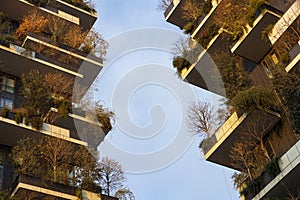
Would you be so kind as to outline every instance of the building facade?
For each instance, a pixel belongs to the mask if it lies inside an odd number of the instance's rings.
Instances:
[[[184,55],[178,56],[188,62],[176,62],[174,66],[184,80],[199,87],[221,95],[227,98],[230,110],[230,114],[222,126],[220,126],[212,136],[203,140],[200,145],[206,160],[227,167],[234,169],[240,172],[233,176],[234,184],[239,191],[242,199],[299,199],[300,184],[299,177],[300,173],[299,110],[300,98],[299,94],[300,44],[300,1],[257,0],[243,0],[239,1],[231,0],[201,0],[197,1],[187,0],[173,0],[164,13],[167,22],[172,23],[185,31],[191,37],[193,44]],[[192,60],[189,53],[196,54]]]
[[[37,113],[37,116],[29,116],[21,112],[25,99],[23,94],[22,77],[27,76],[34,70],[38,74],[44,75],[51,74],[59,74],[58,78],[54,80],[60,82],[63,78],[71,80],[68,89],[75,87],[76,81],[84,88],[89,87],[95,79],[102,67],[102,58],[96,53],[90,53],[94,44],[90,43],[85,45],[83,43],[89,35],[88,33],[97,19],[97,12],[83,1],[55,0],[48,1],[16,0],[5,1],[1,0],[0,5],[1,30],[0,37],[0,110],[1,115],[0,120],[0,191],[8,191],[9,198],[33,199],[115,199],[107,196],[101,197],[101,187],[90,191],[81,189],[79,192],[77,187],[71,180],[73,171],[69,170],[70,181],[61,182],[50,179],[44,181],[41,177],[24,174],[16,174],[11,159],[12,149],[20,139],[25,138],[39,139],[45,137],[62,140],[72,145],[74,149],[84,146],[97,147],[109,130],[109,127],[104,127],[102,123],[87,117],[85,111],[79,110],[72,94],[73,90],[59,92],[64,98],[51,96],[51,105],[47,105],[47,116]],[[55,120],[49,120],[49,116],[56,116],[60,111],[61,103],[68,98],[64,117],[55,117]],[[93,130],[94,135],[90,136],[82,133],[87,126]],[[33,123],[35,118],[39,118],[38,123]],[[74,93],[81,93],[76,89]]]

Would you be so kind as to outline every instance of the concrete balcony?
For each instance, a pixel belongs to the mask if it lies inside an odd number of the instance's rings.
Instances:
[[[14,117],[12,113],[8,113],[10,114],[6,117],[8,118],[0,117],[0,121],[1,131],[0,138],[1,144],[3,144],[9,146],[15,146],[17,143],[17,141],[25,137],[34,137],[39,138],[45,136],[45,135],[50,136],[56,137],[70,142],[75,144],[87,146],[87,142],[82,141],[78,136],[69,130],[64,128],[46,123],[43,123],[42,127],[40,131],[35,130],[30,124],[26,125],[23,118],[21,123],[17,124],[14,119]]]
[[[263,9],[261,13],[258,15],[254,21],[253,26],[249,26],[246,32],[233,46],[231,49],[231,52],[239,55],[255,63],[259,63],[269,51],[271,48],[271,43],[270,41],[266,41],[262,36],[262,32],[266,29],[268,25],[275,24],[278,20],[281,17],[279,12],[271,7],[267,6],[267,8]]]
[[[86,141],[89,145],[97,147],[104,139],[104,138],[108,133],[109,132],[101,123],[97,121],[96,116],[95,116],[91,113],[86,114],[85,112],[78,113],[74,107],[73,109],[73,113],[69,113],[67,117],[68,118],[58,119],[53,124],[57,126],[65,129],[70,130],[70,136],[79,140]],[[57,109],[53,108],[50,109],[53,113],[53,114],[57,113]]]
[[[271,32],[268,36],[270,41],[272,45],[276,43],[280,38],[288,29],[291,25],[293,25],[298,19],[299,21],[300,9],[300,1],[295,1],[290,7],[278,21],[274,26],[273,30]]]
[[[279,122],[280,118],[279,114],[275,113],[267,113],[261,110],[256,110],[250,113],[245,113],[239,116],[236,112],[231,115],[227,120],[215,133],[211,138],[207,138],[202,142],[201,147],[204,153],[205,159],[209,161],[220,165],[239,170],[232,162],[229,156],[232,146],[235,142],[239,141],[241,134],[245,132],[249,126],[253,126],[253,124],[259,124],[257,131],[263,132],[264,130],[265,133],[273,127]]]
[[[21,78],[22,73],[28,73],[32,69],[37,69],[43,73],[47,73],[60,71],[73,78],[73,76],[83,78],[83,75],[77,72],[79,68],[64,64],[36,53],[32,51],[27,50],[18,45],[12,44],[6,44],[0,43],[0,54],[2,65],[1,71]]]
[[[300,67],[300,39],[297,44],[290,50],[289,55],[290,61],[288,65],[286,66],[285,70],[286,72],[290,72],[293,71],[294,68],[298,68],[296,66]]]
[[[62,0],[56,0],[56,6],[53,6],[47,5],[39,7],[45,14],[48,14],[56,16],[66,20],[71,23],[73,24],[82,26],[83,30],[89,30],[93,25],[97,18],[97,14],[95,13],[91,13],[82,9],[69,4]],[[5,1],[1,1],[0,4],[1,11],[2,11],[8,16],[18,21],[31,10],[34,8],[34,5],[29,3],[25,0],[11,0],[7,2]]]
[[[31,32],[28,32],[26,37],[23,42],[22,45],[23,48],[31,47],[31,49],[34,49],[37,45],[40,49],[42,45],[46,49],[44,50],[50,49],[56,53],[60,54],[61,55],[66,55],[72,57],[79,60],[88,62],[92,64],[96,65],[103,68],[102,59],[91,54],[86,53],[82,51],[68,46],[57,42],[55,42],[50,39]]]
[[[74,187],[59,183],[43,180],[39,178],[25,175],[19,175],[15,181],[12,186],[11,197],[13,197],[24,191],[40,195],[44,197],[55,197],[55,199],[70,200],[78,200],[78,198],[76,195],[76,188]]]
[[[173,0],[167,9],[164,14],[166,21],[179,27],[182,29],[189,21],[184,19],[183,18],[183,12],[182,7],[186,1],[187,0]],[[205,1],[203,0],[199,0],[199,3],[203,3]]]
[[[188,69],[184,69],[181,74],[182,79],[194,85],[225,97],[225,91],[221,75],[220,76],[219,70],[217,65],[214,61],[217,54],[219,54],[222,48],[222,53],[226,53],[230,54],[230,51],[228,47],[227,36],[228,38],[229,34],[220,29],[218,34],[212,38],[207,47],[208,48],[203,50],[199,55],[196,62],[191,65]]]
[[[209,13],[203,17],[203,19],[199,21],[198,26],[197,24],[196,28],[191,35],[191,37],[195,39],[200,37],[200,33],[211,24],[215,22],[214,21],[213,16],[219,6],[223,6],[219,4],[221,4],[224,1],[220,0],[212,3],[213,6]]]
[[[298,195],[299,189],[300,166],[300,140],[298,140],[279,160],[278,162],[279,166],[281,172],[254,197],[253,200],[257,200],[271,198],[285,199],[290,198],[290,194]]]

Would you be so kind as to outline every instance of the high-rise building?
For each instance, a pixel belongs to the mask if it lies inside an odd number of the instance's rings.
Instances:
[[[299,113],[300,91],[299,73],[300,65],[300,0],[287,0],[283,1],[273,0],[173,0],[164,13],[167,22],[171,23],[183,29],[185,33],[190,35],[193,45],[188,49],[173,63],[183,79],[194,85],[226,97],[230,106],[230,115],[211,137],[204,138],[200,145],[206,160],[239,171],[233,178],[235,186],[239,190],[242,199],[300,199],[300,193],[300,143],[299,139],[300,129],[300,117]],[[189,54],[195,55],[193,60]]]
[[[116,199],[101,194],[101,188],[95,188],[91,191],[85,190],[78,191],[72,179],[72,169],[68,170],[69,181],[61,181],[50,179],[45,180],[38,176],[15,173],[11,158],[12,149],[20,139],[29,137],[39,139],[44,137],[57,138],[66,142],[76,148],[87,146],[97,147],[110,128],[97,121],[92,120],[85,115],[84,111],[77,109],[73,99],[73,112],[71,103],[72,91],[59,91],[68,96],[69,104],[64,106],[67,110],[64,117],[53,120],[44,120],[47,116],[39,116],[39,120],[34,122],[34,117],[23,116],[19,111],[23,105],[22,84],[21,77],[28,76],[30,72],[44,75],[51,74],[57,74],[57,79],[51,80],[59,82],[64,78],[72,81],[68,88],[73,88],[77,81],[82,89],[90,86],[102,68],[102,59],[100,53],[90,53],[95,44],[90,41],[83,43],[89,35],[88,33],[97,19],[97,12],[82,0],[75,1],[67,0],[0,0],[0,7],[0,111],[0,190],[8,191],[11,198],[19,196],[20,199],[79,199],[80,195],[84,199]],[[60,97],[52,97],[56,102],[50,101],[52,105],[46,105],[48,115],[53,116],[60,112],[59,107],[64,99]],[[92,127],[97,135],[91,136],[80,133],[87,127]],[[43,165],[42,171],[47,171],[47,166]],[[75,89],[74,93],[81,95],[80,91]],[[30,197],[29,193],[36,194]]]

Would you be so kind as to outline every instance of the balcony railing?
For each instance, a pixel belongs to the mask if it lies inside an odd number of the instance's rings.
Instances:
[[[252,200],[258,200],[268,198],[272,198],[276,197],[279,199],[287,199],[292,194],[299,194],[299,187],[300,165],[300,140],[298,140],[284,155],[280,157],[278,161],[279,167],[281,172],[266,185],[260,191]]]
[[[289,55],[289,61],[290,61],[288,65],[287,65],[285,69],[287,71],[285,72],[290,72],[294,67],[295,66],[298,64],[299,64],[300,60],[300,39],[297,44],[290,50]]]
[[[78,134],[74,133],[74,131],[70,133],[70,130],[61,127],[46,123],[43,123],[42,127],[40,131],[38,131],[32,127],[30,123],[26,125],[25,122],[25,118],[22,118],[19,123],[16,122],[15,117],[15,113],[13,113],[9,111],[9,113],[4,117],[0,117],[0,122],[3,122],[11,126],[11,125],[19,127],[25,129],[24,132],[25,136],[30,136],[30,131],[39,132],[43,134],[55,137],[69,141],[76,144],[85,145],[86,147],[87,143],[83,141],[82,141]],[[20,138],[22,138],[22,133],[21,128],[18,132],[19,139]],[[18,140],[18,137],[14,138],[12,139]],[[2,109],[0,109],[0,113],[2,113]],[[5,130],[3,126],[3,131],[7,130],[6,129]]]
[[[274,26],[272,32],[271,30],[271,34],[268,35],[269,39],[273,45],[274,44],[277,42],[277,41],[285,32],[297,19],[300,15],[300,1],[296,0],[291,6],[278,21]]]
[[[22,45],[23,48],[25,45],[29,45],[32,43],[38,43],[45,46],[45,47],[50,48],[53,50],[57,51],[57,52],[62,54],[66,54],[73,57],[77,59],[84,60],[100,66],[102,66],[102,59],[92,54],[89,54],[78,49],[74,48],[71,47],[61,43],[57,42],[54,41],[49,38],[47,38],[38,34],[30,32],[28,32],[26,37]]]

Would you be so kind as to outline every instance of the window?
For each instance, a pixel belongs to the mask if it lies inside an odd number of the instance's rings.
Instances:
[[[2,108],[3,107],[7,107],[8,109],[12,109],[13,107],[13,100],[2,97],[1,96],[0,103],[0,107]]]
[[[15,80],[7,77],[0,77],[0,81],[1,87],[2,90],[10,93],[14,93],[15,84]]]
[[[266,61],[264,61],[263,60],[262,65],[265,71],[269,77],[269,78],[273,78],[271,71]]]

